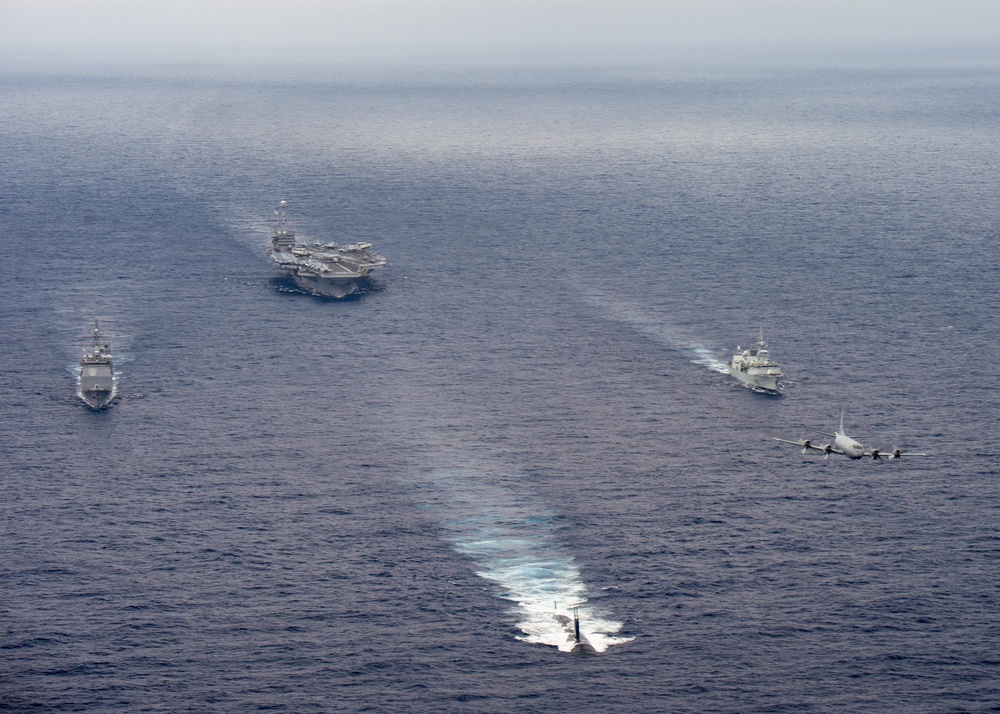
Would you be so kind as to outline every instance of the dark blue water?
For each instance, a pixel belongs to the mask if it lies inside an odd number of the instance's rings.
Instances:
[[[940,69],[529,69],[151,68],[0,74],[3,365],[0,707],[10,711],[165,712],[511,712],[988,711],[1000,706],[1000,500],[998,496],[1000,149],[997,132],[1000,80],[993,66]],[[337,302],[296,293],[266,258],[271,207],[284,197],[300,237],[370,242],[393,263],[361,298]],[[75,398],[73,367],[94,318],[112,334],[121,396],[108,412],[91,413]],[[798,438],[833,429],[843,408],[849,431],[871,446],[925,449],[932,457],[884,464],[805,456],[770,437]],[[718,372],[719,363],[762,326],[789,379],[783,397],[757,396]],[[598,656],[577,656],[553,613],[577,605]]]

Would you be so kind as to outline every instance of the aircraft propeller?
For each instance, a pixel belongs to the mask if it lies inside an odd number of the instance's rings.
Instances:
[[[901,450],[902,449],[896,448],[884,457],[888,460],[900,459],[902,455]],[[882,461],[882,453],[877,449],[873,448],[870,453],[871,461]]]

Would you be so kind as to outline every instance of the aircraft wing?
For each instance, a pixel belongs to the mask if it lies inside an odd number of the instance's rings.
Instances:
[[[813,444],[810,440],[790,440],[773,437],[776,441],[793,444],[803,447],[803,453],[807,453],[811,449],[826,454],[835,453],[833,454],[846,455],[843,451],[830,444],[818,445]]]
[[[904,452],[899,449],[895,449],[884,452],[874,448],[864,454],[864,456],[870,457],[873,461],[885,458],[888,460],[898,459],[905,456],[908,457],[925,457],[929,454],[914,452]]]

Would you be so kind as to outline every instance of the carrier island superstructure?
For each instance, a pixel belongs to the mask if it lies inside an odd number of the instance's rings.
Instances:
[[[295,234],[286,223],[286,203],[283,199],[276,210],[278,219],[271,238],[270,253],[272,260],[288,272],[299,287],[310,293],[327,297],[342,298],[362,290],[373,269],[387,265],[387,260],[373,251],[370,243],[362,242],[341,246],[334,243],[297,243]]]

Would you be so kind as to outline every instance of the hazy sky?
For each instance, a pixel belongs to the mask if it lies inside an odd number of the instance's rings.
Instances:
[[[978,47],[1000,44],[1000,0],[0,0],[0,53],[22,52],[119,53],[142,55],[171,48],[181,57],[267,54],[268,59],[286,54],[291,60],[302,55],[356,56],[394,54],[516,54],[658,51],[694,46],[826,47],[844,49],[957,46]]]

